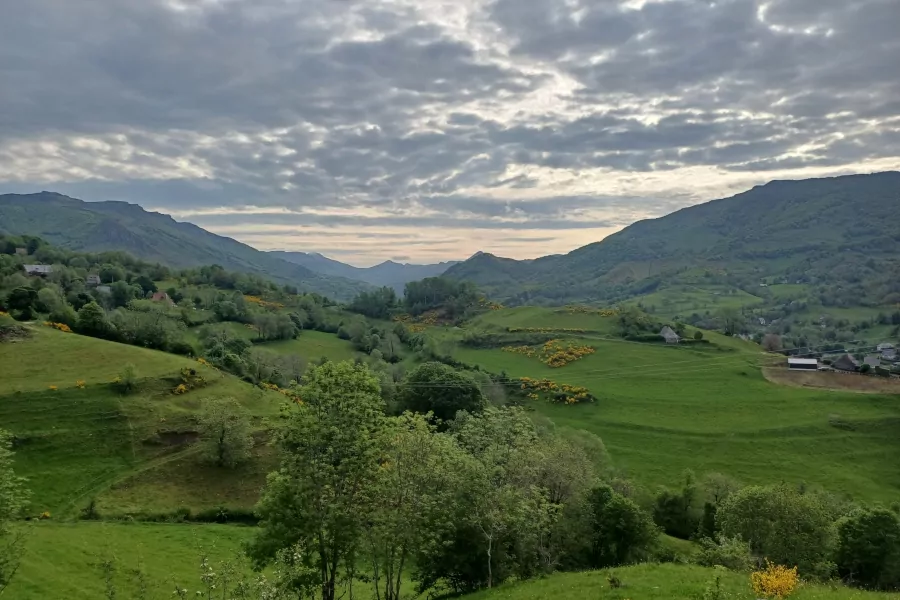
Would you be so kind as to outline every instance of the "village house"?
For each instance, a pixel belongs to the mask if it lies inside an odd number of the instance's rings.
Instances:
[[[881,366],[880,355],[869,355],[864,357],[863,364],[869,365],[873,369],[877,367]]]
[[[895,361],[897,358],[897,351],[893,343],[882,343],[877,345],[876,350],[881,354],[881,358],[887,361]]]
[[[680,336],[672,329],[668,326],[664,326],[660,332],[660,336],[668,343],[672,344],[676,344],[680,342]]]
[[[88,274],[86,281],[87,285],[92,286],[97,286],[101,284],[101,280],[99,275],[95,274]]]
[[[818,363],[817,359],[811,358],[796,358],[790,357],[788,360],[788,368],[792,370],[810,370],[814,371],[818,369]]]
[[[844,354],[832,363],[832,368],[840,371],[855,372],[859,370],[859,363],[853,357],[848,354]]]
[[[45,276],[52,272],[52,265],[40,265],[42,264],[28,265],[26,263],[23,267],[26,273],[30,275],[34,275]]]

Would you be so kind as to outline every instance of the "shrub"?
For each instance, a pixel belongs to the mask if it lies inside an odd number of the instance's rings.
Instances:
[[[648,556],[658,540],[659,532],[649,515],[643,511],[632,501],[617,493],[610,486],[602,485],[591,492],[588,500],[589,510],[591,514],[591,536],[590,567],[601,568],[636,562]]]
[[[698,341],[703,340],[703,335],[702,331],[697,330],[699,331],[694,332],[693,339]]]
[[[839,521],[837,526],[838,548],[836,555],[836,563],[839,574],[850,582],[885,590],[900,588],[900,517],[892,511],[882,508],[875,508],[864,510],[859,510]]]
[[[137,386],[137,372],[135,366],[130,363],[125,365],[114,382],[118,387],[122,393],[128,394],[134,391]]]
[[[790,596],[797,588],[799,581],[796,567],[789,568],[772,563],[767,560],[767,568],[751,574],[751,586],[755,594],[768,599],[781,600]]]
[[[756,565],[751,553],[750,546],[739,537],[725,537],[720,535],[716,539],[704,538],[700,540],[700,549],[696,556],[695,562],[702,566],[710,567],[721,566],[734,571],[748,572]]]
[[[455,418],[458,411],[465,411],[472,413],[482,412],[487,403],[478,385],[470,375],[459,372],[450,366],[437,362],[428,362],[413,369],[404,379],[398,399],[399,409],[423,414],[432,412],[436,419],[447,422]]]

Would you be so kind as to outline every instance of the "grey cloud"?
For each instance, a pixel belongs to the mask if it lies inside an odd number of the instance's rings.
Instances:
[[[432,12],[436,5],[382,1],[248,0],[198,4],[180,13],[158,0],[32,0],[6,3],[0,33],[0,165],[41,165],[45,145],[13,145],[42,140],[57,154],[39,186],[90,199],[124,199],[153,208],[244,206],[375,208],[379,217],[280,215],[197,217],[200,224],[290,223],[300,227],[356,226],[460,227],[539,229],[618,227],[639,215],[656,214],[688,202],[680,191],[651,199],[603,194],[574,196],[552,190],[540,170],[561,169],[576,175],[587,168],[639,175],[702,165],[764,178],[766,172],[817,166],[839,171],[856,162],[900,156],[900,110],[900,7],[895,0],[770,0],[759,19],[761,3],[754,0],[646,2],[637,10],[617,0],[483,0],[488,10],[472,17],[471,27],[494,33],[498,46],[456,30]],[[162,180],[123,173],[123,163],[142,172],[160,171],[185,162],[209,174],[206,180],[181,173]],[[487,189],[509,199],[527,191],[531,201],[485,199],[471,188]],[[104,148],[76,144],[74,135],[102,139]],[[609,218],[567,218],[578,212],[608,211]],[[565,94],[554,87],[554,75],[573,86]],[[417,207],[439,214],[417,217]],[[27,182],[0,186],[22,190]],[[523,110],[505,110],[518,101]]]

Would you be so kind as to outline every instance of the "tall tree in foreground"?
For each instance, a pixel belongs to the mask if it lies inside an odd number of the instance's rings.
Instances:
[[[265,491],[257,509],[262,519],[262,529],[249,550],[258,567],[270,563],[279,550],[301,544],[312,552],[310,559],[318,574],[322,600],[335,600],[335,592],[340,576],[354,573],[365,526],[377,498],[372,497],[384,453],[386,428],[378,379],[364,367],[349,362],[335,363],[330,362],[309,371],[299,392],[303,404],[291,405],[286,414],[286,420],[277,437],[282,456],[279,470],[269,475]]]
[[[18,568],[23,542],[22,532],[14,530],[14,521],[21,517],[27,504],[29,495],[24,484],[24,479],[16,475],[13,468],[13,453],[10,449],[12,437],[8,432],[0,429],[0,596],[5,591]]]
[[[253,443],[250,431],[250,424],[247,412],[234,398],[207,400],[202,407],[200,417],[200,429],[204,454],[218,466],[233,467],[247,459],[250,455]]]

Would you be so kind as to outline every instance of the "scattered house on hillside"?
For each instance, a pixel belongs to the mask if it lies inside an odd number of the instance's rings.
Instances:
[[[97,286],[101,284],[101,280],[99,275],[95,274],[88,274],[86,281],[87,285],[92,286]]]
[[[15,250],[16,255],[24,256],[28,256],[28,252],[27,248],[19,247],[18,246]]]
[[[106,285],[100,285],[95,288],[97,292],[105,294],[110,294],[111,292],[111,287]]]
[[[881,352],[885,350],[894,350],[895,348],[894,344],[887,342],[883,343],[881,343],[876,346],[876,351]]]
[[[832,363],[832,367],[836,370],[852,372],[855,372],[859,370],[859,363],[853,357],[848,354],[844,354]]]
[[[758,318],[759,323],[761,326],[765,326],[766,325],[766,321],[765,318],[761,317]]]
[[[880,355],[868,355],[863,359],[863,364],[867,364],[873,369],[881,365]]]
[[[40,265],[42,264],[28,265],[26,263],[23,267],[26,273],[30,275],[34,275],[45,276],[52,272],[52,265]]]
[[[796,358],[788,357],[788,368],[794,370],[810,370],[814,371],[818,369],[818,363],[817,359],[811,358]]]
[[[660,332],[660,336],[668,343],[676,344],[680,342],[680,336],[672,329],[668,326],[664,326]]]
[[[882,343],[877,345],[876,350],[881,353],[881,358],[887,361],[893,361],[897,359],[897,351],[893,343]]]
[[[162,291],[157,291],[152,295],[151,300],[155,302],[164,302],[170,305],[170,306],[174,306],[175,303],[171,299],[166,292]]]

